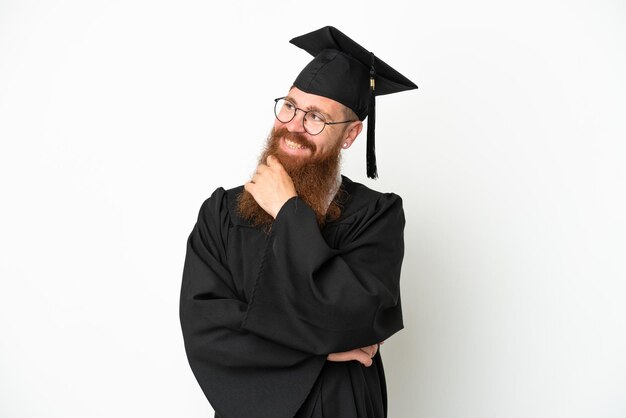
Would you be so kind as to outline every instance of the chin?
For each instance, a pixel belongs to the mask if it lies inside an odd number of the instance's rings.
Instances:
[[[294,169],[305,166],[312,161],[310,157],[304,156],[300,156],[281,152],[276,154],[277,157],[285,169],[289,172]]]

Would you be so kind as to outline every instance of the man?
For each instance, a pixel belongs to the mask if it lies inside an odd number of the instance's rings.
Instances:
[[[286,418],[290,417],[379,418],[387,416],[386,386],[378,345],[402,328],[399,281],[403,252],[404,214],[399,196],[375,192],[340,175],[339,153],[351,146],[363,128],[362,122],[368,114],[368,176],[376,177],[373,137],[374,96],[411,89],[417,86],[335,28],[326,27],[290,41],[315,56],[297,78],[286,97],[275,99],[276,120],[253,178],[242,187],[226,190],[219,188],[202,204],[196,225],[189,236],[182,283],[180,314],[187,353],[192,370],[219,418]]]

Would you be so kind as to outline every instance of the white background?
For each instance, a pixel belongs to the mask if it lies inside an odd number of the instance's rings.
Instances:
[[[344,174],[379,190],[396,192],[404,198],[407,223],[402,288],[406,328],[383,347],[388,380],[391,418],[521,417],[616,418],[626,416],[626,80],[626,3],[619,1],[527,1],[351,2],[156,1],[0,0],[0,414],[1,418],[148,417],[209,417],[211,411],[187,364],[178,319],[178,297],[186,241],[201,203],[217,186],[234,187],[248,179],[273,120],[272,99],[284,94],[310,56],[287,42],[293,37],[332,23],[421,86],[419,90],[378,98],[377,126],[379,181],[365,179],[365,136],[344,154]]]

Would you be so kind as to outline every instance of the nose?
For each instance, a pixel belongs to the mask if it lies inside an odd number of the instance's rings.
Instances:
[[[288,131],[291,132],[297,132],[301,133],[306,132],[304,128],[304,120],[305,112],[297,108],[296,113],[293,119],[289,122],[285,124]]]

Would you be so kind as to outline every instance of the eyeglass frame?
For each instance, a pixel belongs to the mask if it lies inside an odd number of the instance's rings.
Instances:
[[[318,133],[314,134],[310,133],[306,128],[304,123],[306,118],[307,114],[312,113],[322,113],[315,110],[309,110],[309,111],[299,108],[286,96],[274,99],[275,103],[274,108],[274,112],[276,119],[280,122],[285,124],[291,122],[297,115],[297,111],[300,111],[304,113],[302,120],[303,129],[311,136],[315,136],[321,134],[324,130],[326,125],[335,125],[348,123],[352,122],[356,122],[358,120],[350,120],[335,122],[322,122],[325,124],[322,128]],[[288,121],[284,122],[278,118],[277,105],[280,100],[283,100],[290,103],[294,108],[295,110],[292,117]],[[321,115],[325,118],[323,114]]]

